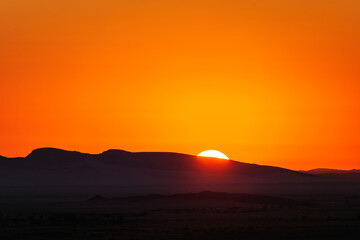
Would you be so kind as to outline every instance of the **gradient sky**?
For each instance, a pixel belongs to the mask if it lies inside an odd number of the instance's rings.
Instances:
[[[218,149],[234,160],[260,164],[275,165],[293,169],[307,169],[321,167],[348,169],[360,167],[360,2],[356,0],[274,0],[208,0],[204,1],[188,0],[122,0],[1,0],[0,8],[0,155],[11,157],[27,155],[32,149],[47,146],[96,153],[112,148],[134,151],[171,151],[195,154],[207,149]]]

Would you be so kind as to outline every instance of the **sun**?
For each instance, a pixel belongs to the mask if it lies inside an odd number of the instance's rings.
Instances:
[[[207,150],[205,151],[204,151],[198,154],[197,156],[204,157],[210,157],[224,159],[230,159],[227,156],[219,151],[215,150]]]

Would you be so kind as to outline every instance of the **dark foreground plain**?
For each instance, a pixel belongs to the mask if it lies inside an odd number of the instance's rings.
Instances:
[[[120,150],[111,150],[98,154],[90,154],[51,148],[34,149],[27,157],[12,158],[0,157],[0,240],[89,240],[152,239],[295,239],[360,239],[360,172],[356,170],[352,171],[340,171],[329,169],[319,169],[315,171],[297,171],[271,166],[264,166],[234,161],[204,158],[179,153],[147,152],[132,153]]]
[[[203,192],[199,193],[170,195],[150,195],[134,197],[110,198],[95,196],[88,199],[67,200],[63,199],[40,199],[2,198],[0,208],[0,239],[5,240],[31,239],[82,240],[99,239],[103,240],[130,239],[357,239],[360,235],[360,196],[339,194],[329,195],[296,195],[276,197],[263,196],[259,195]]]

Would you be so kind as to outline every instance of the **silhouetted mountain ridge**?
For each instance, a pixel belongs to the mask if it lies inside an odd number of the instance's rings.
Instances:
[[[33,150],[28,156],[24,157],[34,163],[48,165],[52,166],[58,164],[62,165],[65,163],[89,163],[106,164],[136,168],[165,170],[186,171],[198,171],[204,168],[208,171],[218,171],[217,167],[224,167],[224,165],[228,166],[227,172],[232,173],[240,173],[244,175],[254,176],[259,175],[268,175],[285,174],[306,177],[310,177],[310,175],[278,167],[245,163],[231,160],[218,162],[218,159],[204,158],[200,158],[196,156],[186,154],[169,152],[130,152],[122,150],[112,149],[103,152],[99,154],[93,154],[83,153],[76,151],[70,151],[54,148],[41,148]],[[210,165],[212,164],[217,165],[213,168],[205,165]]]
[[[54,159],[62,161],[77,160],[75,159],[83,158],[89,155],[91,154],[88,154],[75,151],[70,151],[54,148],[40,148],[34,150],[28,155],[24,158],[29,159],[38,159],[36,160],[42,159],[47,160],[45,159],[50,159],[54,160]]]
[[[360,170],[358,169],[344,170],[335,169],[321,168],[316,168],[318,169],[314,169],[305,171],[300,171],[302,172],[312,174],[318,176],[334,179],[345,181],[356,182],[360,182]]]
[[[360,173],[360,169],[343,170],[339,169],[321,168],[315,168],[317,169],[305,170],[301,170],[301,172],[313,174],[329,174],[329,173],[333,174],[337,174],[354,173]]]
[[[72,191],[85,191],[83,186],[88,186],[86,191],[90,193],[99,193],[99,189],[113,191],[126,194],[135,193],[169,193],[210,190],[215,191],[246,192],[281,191],[278,189],[289,189],[293,192],[297,189],[314,188],[314,184],[319,184],[323,181],[329,181],[329,178],[311,174],[299,172],[277,167],[252,164],[229,160],[200,157],[181,153],[163,152],[130,152],[122,150],[111,149],[98,154],[83,153],[76,151],[70,151],[54,148],[42,148],[33,150],[28,156],[21,158],[0,158],[0,186],[17,187],[22,186],[47,188],[47,192],[67,191],[73,189]],[[50,186],[62,186],[61,188]],[[107,188],[103,186],[112,186]]]
[[[311,177],[308,174],[277,167],[245,163],[230,160],[230,161],[208,158],[203,158],[191,155],[178,153],[166,152],[130,152],[122,150],[112,149],[103,152],[99,154],[93,154],[83,153],[76,151],[70,151],[54,148],[47,148],[34,149],[29,155],[24,158],[6,158],[10,161],[16,160],[22,162],[32,163],[35,168],[38,163],[40,168],[47,165],[50,167],[56,167],[57,164],[63,165],[64,164],[71,163],[75,164],[77,163],[93,165],[93,164],[102,165],[106,164],[129,167],[136,168],[165,170],[188,171],[198,171],[205,167],[209,171],[219,171],[218,167],[223,167],[227,166],[227,171],[233,173],[241,173],[246,175],[271,174],[279,173],[307,177]],[[215,165],[213,169],[209,165]]]

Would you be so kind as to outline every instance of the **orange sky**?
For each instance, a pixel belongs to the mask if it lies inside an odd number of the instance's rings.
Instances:
[[[207,149],[218,149],[233,159],[246,162],[279,166],[296,169],[323,167],[348,169],[360,167],[360,2],[356,0],[273,1],[267,0],[202,0],[146,0],[123,1],[115,0],[1,0],[0,8],[0,155],[11,157],[27,155],[32,149],[47,146],[96,153],[112,148],[134,151],[171,151],[195,154]]]

